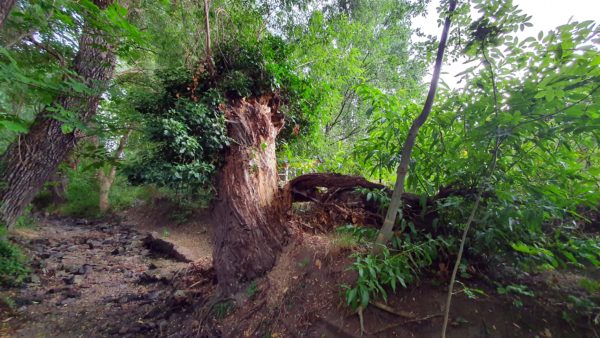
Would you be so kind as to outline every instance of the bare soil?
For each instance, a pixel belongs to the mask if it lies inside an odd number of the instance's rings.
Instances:
[[[139,230],[143,232],[152,232],[158,237],[169,241],[176,244],[179,251],[184,255],[194,261],[208,257],[212,257],[212,249],[208,211],[203,210],[198,211],[191,215],[185,215],[190,219],[180,220],[182,211],[169,200],[153,200],[149,205],[145,205],[125,211],[122,215],[128,223],[132,224]]]
[[[146,218],[130,214],[127,221],[97,222],[64,218],[41,219],[37,230],[18,230],[11,239],[24,247],[31,258],[34,274],[29,282],[21,288],[0,291],[0,296],[12,299],[15,305],[0,312],[0,336],[13,337],[340,337],[360,337],[359,317],[344,304],[342,284],[352,284],[356,276],[349,270],[351,249],[341,245],[332,234],[306,233],[297,226],[293,242],[285,248],[272,271],[264,277],[249,284],[243,292],[231,298],[220,297],[216,292],[216,280],[211,264],[208,232],[183,226],[168,226],[160,215]],[[583,319],[569,324],[562,319],[563,311],[571,311],[546,281],[562,277],[539,275],[526,280],[537,295],[533,298],[522,298],[523,306],[513,306],[513,298],[499,295],[479,278],[464,281],[486,292],[487,296],[471,299],[461,292],[453,300],[449,337],[598,337],[593,325]],[[400,316],[370,305],[364,312],[366,337],[439,337],[448,276],[439,273],[423,277],[419,283],[390,297],[387,305],[396,312],[410,315]],[[194,262],[186,263],[163,257],[144,246],[143,240],[149,231],[160,232],[167,225],[169,233],[164,239],[173,242],[177,248],[195,252]],[[152,219],[155,225],[143,220]]]

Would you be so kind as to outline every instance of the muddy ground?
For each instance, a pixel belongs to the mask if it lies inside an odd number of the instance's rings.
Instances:
[[[220,298],[215,291],[216,282],[211,266],[208,233],[202,224],[192,227],[165,227],[163,223],[150,224],[139,218],[130,217],[128,221],[91,221],[57,217],[40,219],[36,229],[21,229],[14,234],[12,240],[25,248],[32,262],[33,275],[24,287],[0,291],[0,296],[13,301],[12,308],[5,306],[0,315],[0,336],[13,337],[280,337],[360,337],[358,317],[344,305],[342,284],[351,284],[355,276],[348,270],[350,249],[338,246],[332,235],[320,235],[298,232],[292,242],[285,250],[274,269],[264,278],[251,283],[245,291],[232,298]],[[449,337],[598,337],[595,327],[584,319],[568,323],[562,319],[564,311],[572,311],[559,299],[548,292],[544,276],[530,279],[538,297],[522,299],[523,305],[516,307],[513,298],[498,295],[486,284],[473,280],[471,286],[484,290],[488,295],[473,300],[460,293],[454,299]],[[415,286],[401,291],[389,299],[388,305],[396,314],[371,306],[365,312],[365,337],[439,337],[445,293],[446,277],[433,274],[425,277]],[[157,248],[161,238],[173,243],[182,256]],[[194,248],[192,243],[202,243],[202,249]],[[153,240],[146,239],[149,232],[154,232]]]

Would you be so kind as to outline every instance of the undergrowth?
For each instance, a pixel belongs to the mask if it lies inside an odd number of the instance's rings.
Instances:
[[[66,189],[66,199],[65,203],[57,207],[57,211],[62,214],[77,217],[96,218],[102,216],[99,207],[99,188],[95,170],[77,169],[68,169],[69,184]],[[109,198],[112,212],[123,210],[132,206],[139,201],[146,201],[150,194],[146,186],[132,186],[125,177],[118,174],[111,188]]]
[[[0,239],[0,286],[6,287],[17,286],[23,283],[29,274],[29,270],[27,266],[27,259],[19,249],[18,247],[6,240]],[[5,231],[3,226],[0,231],[0,238],[5,236]]]
[[[414,232],[393,240],[390,247],[385,247],[380,255],[357,252],[352,255],[354,262],[349,269],[356,271],[358,276],[355,286],[344,285],[346,303],[354,309],[367,307],[369,302],[379,297],[387,301],[389,289],[394,293],[400,285],[404,288],[418,280],[421,270],[432,265],[441,253],[445,252],[452,243],[441,238],[434,239],[428,236],[414,240],[418,235]],[[367,245],[372,242],[377,234],[377,229],[365,227],[347,225],[339,228],[338,232],[354,238],[356,243]]]

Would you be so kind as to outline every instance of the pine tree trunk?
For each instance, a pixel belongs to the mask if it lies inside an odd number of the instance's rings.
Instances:
[[[3,184],[0,194],[0,222],[10,227],[41,188],[56,170],[59,164],[65,159],[76,143],[77,139],[74,132],[64,134],[61,129],[62,123],[52,118],[50,110],[46,109],[39,113],[27,134],[21,137],[8,148],[1,158],[3,166],[0,178]],[[101,31],[85,27],[79,42],[79,50],[74,60],[72,68],[88,86],[95,92],[91,95],[73,96],[63,94],[56,98],[53,107],[59,106],[66,110],[78,113],[81,120],[86,123],[96,112],[102,91],[112,76],[115,63],[115,57]],[[94,0],[95,4],[102,9],[106,8],[112,1],[102,0]]]
[[[16,0],[4,0],[0,1],[0,28],[3,26],[4,22],[9,15],[11,10],[14,6],[16,2]]]
[[[215,222],[213,232],[214,241],[213,258],[220,289],[226,294],[231,294],[240,290],[245,284],[267,272],[273,265],[287,237],[287,232],[283,220],[291,202],[291,193],[284,194],[278,187],[278,176],[276,163],[275,142],[276,137],[283,125],[283,116],[276,111],[277,104],[265,97],[258,100],[241,101],[223,109],[228,123],[228,135],[233,141],[225,155],[225,162],[219,173],[217,186],[218,194],[214,209]]]

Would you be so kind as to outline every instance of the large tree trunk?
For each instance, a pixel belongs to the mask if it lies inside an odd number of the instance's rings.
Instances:
[[[74,132],[65,133],[61,130],[62,122],[56,120],[51,117],[52,112],[45,108],[36,118],[28,133],[12,144],[2,156],[3,169],[0,175],[0,179],[3,184],[0,194],[0,222],[10,227],[25,208],[73,148],[77,140]],[[72,68],[88,86],[95,92],[91,95],[73,96],[63,94],[56,98],[53,106],[78,113],[81,120],[85,123],[95,114],[104,87],[112,77],[115,61],[115,57],[101,31],[85,27],[79,42],[79,50],[75,58]],[[94,0],[95,4],[102,9],[106,8],[113,0]]]
[[[8,16],[9,15],[11,10],[15,4],[17,0],[4,0],[0,1],[0,29],[3,25],[5,20]]]
[[[246,283],[262,275],[272,267],[284,243],[288,233],[284,225],[284,218],[291,202],[290,192],[284,193],[278,188],[278,176],[276,164],[275,139],[283,125],[283,116],[277,112],[277,101],[264,97],[257,100],[242,100],[222,108],[228,123],[228,135],[232,140],[232,144],[226,152],[224,164],[220,170],[217,184],[218,194],[214,209],[215,226],[213,231],[214,241],[213,257],[217,278],[222,292],[229,294],[239,291]]]

